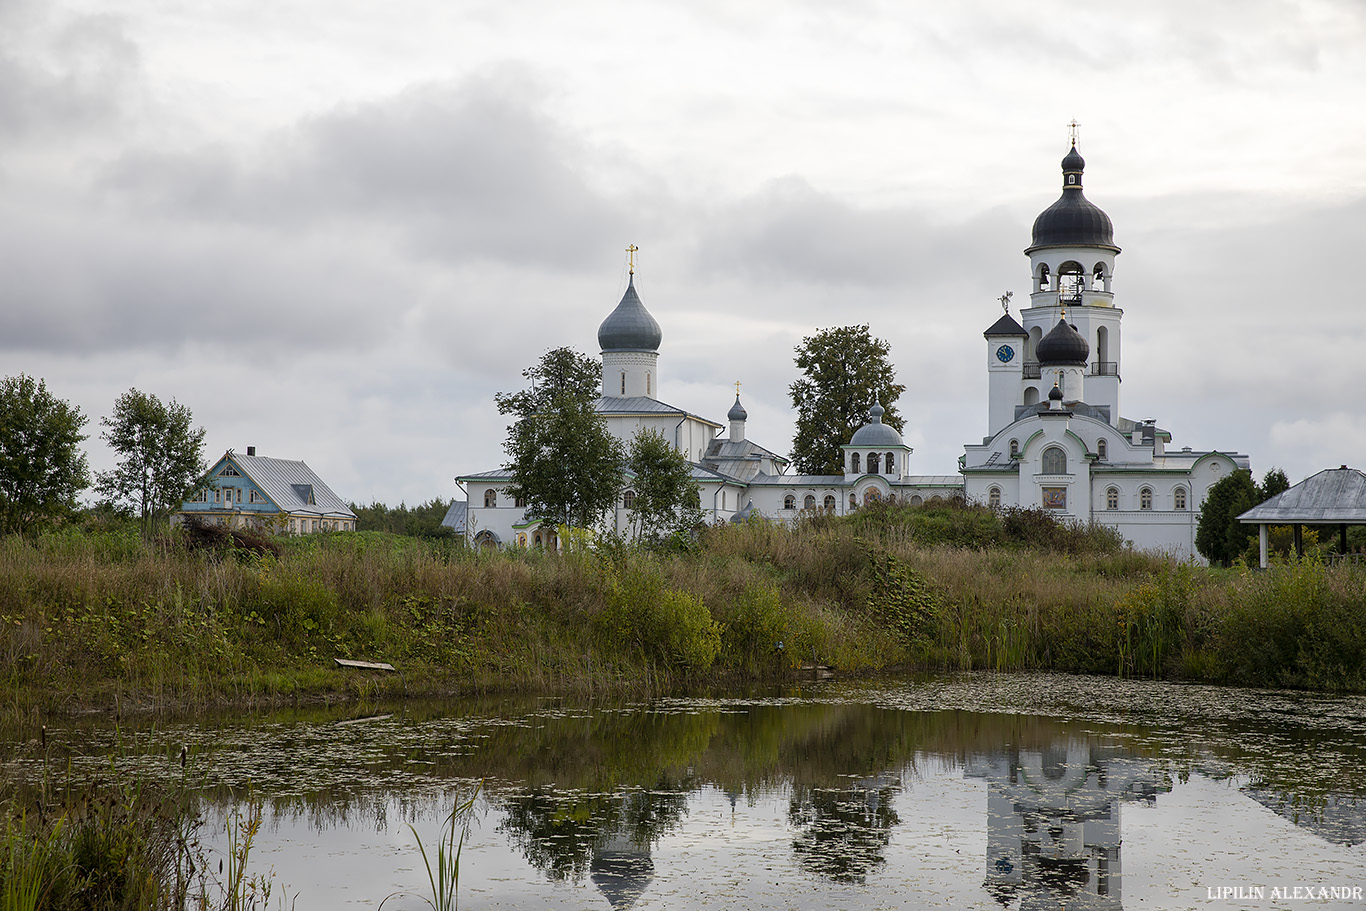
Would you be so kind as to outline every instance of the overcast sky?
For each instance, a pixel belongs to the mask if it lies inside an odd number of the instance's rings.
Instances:
[[[229,447],[308,462],[346,500],[414,503],[458,494],[454,476],[499,466],[505,429],[492,394],[522,388],[521,369],[560,344],[597,355],[596,329],[625,289],[627,244],[638,244],[637,290],[663,328],[659,391],[663,400],[723,422],[739,379],[752,438],[781,453],[791,448],[793,347],[821,328],[866,323],[892,347],[915,474],[953,474],[963,445],[986,433],[986,328],[999,317],[1002,292],[1027,301],[1030,224],[1059,194],[1069,120],[1079,121],[1087,197],[1111,214],[1120,247],[1113,288],[1124,313],[1122,413],[1157,420],[1180,446],[1247,453],[1257,474],[1280,465],[1294,481],[1342,463],[1366,469],[1366,300],[1360,281],[1366,226],[1366,4],[1358,0],[1150,0],[1142,4],[975,2],[553,2],[418,0],[0,0],[0,375],[35,374],[89,416],[91,468],[112,466],[97,423],[130,386],[188,406],[205,429],[210,462]]]

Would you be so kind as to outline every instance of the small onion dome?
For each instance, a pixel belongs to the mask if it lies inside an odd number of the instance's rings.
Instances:
[[[1058,384],[1056,382],[1048,394],[1048,399],[1051,401],[1056,401],[1061,402],[1063,399],[1063,394]]]
[[[728,412],[726,417],[731,421],[743,421],[747,419],[747,412],[741,404],[739,395],[737,394],[735,402]]]
[[[1105,212],[1085,198],[1082,188],[1082,173],[1086,162],[1073,146],[1062,162],[1064,181],[1062,196],[1037,217],[1033,225],[1032,242],[1026,253],[1042,247],[1057,246],[1085,246],[1100,247],[1120,252],[1113,239],[1113,223]]]
[[[885,410],[876,400],[874,405],[868,410],[869,422],[862,426],[853,434],[849,445],[865,447],[903,446],[903,441],[900,435],[892,426],[881,423]]]
[[[625,293],[619,304],[600,326],[598,332],[599,345],[602,351],[644,351],[657,352],[662,340],[662,333],[658,323],[643,305],[635,289],[632,275]]]
[[[1064,319],[1060,319],[1057,325],[1039,341],[1036,347],[1036,359],[1041,366],[1086,366],[1090,350],[1088,342]]]

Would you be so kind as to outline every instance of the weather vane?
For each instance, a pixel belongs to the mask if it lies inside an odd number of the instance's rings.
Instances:
[[[634,275],[634,253],[640,249],[634,244],[630,244],[626,250],[628,253],[628,260],[629,274]]]
[[[1072,147],[1076,147],[1078,136],[1078,130],[1079,124],[1075,118],[1069,123],[1069,134]]]
[[[1012,291],[1008,290],[998,299],[1003,308],[1003,312],[1007,314],[1009,313],[1009,305],[1013,295]]]

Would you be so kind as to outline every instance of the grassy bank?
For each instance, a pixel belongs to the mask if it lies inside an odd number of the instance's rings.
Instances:
[[[1104,529],[1063,528],[1041,513],[943,507],[889,507],[840,518],[816,518],[793,529],[762,523],[708,530],[689,552],[659,553],[615,547],[485,554],[376,532],[317,535],[285,541],[278,555],[235,549],[193,549],[173,540],[147,544],[132,532],[68,530],[34,540],[0,540],[0,672],[7,712],[19,715],[84,708],[182,707],[215,703],[507,690],[643,694],[673,687],[778,677],[807,662],[859,673],[908,666],[941,669],[1061,670],[1326,689],[1366,689],[1366,570],[1304,561],[1259,571],[1204,569],[1129,550]],[[340,671],[333,657],[389,661],[400,670],[392,675]]]

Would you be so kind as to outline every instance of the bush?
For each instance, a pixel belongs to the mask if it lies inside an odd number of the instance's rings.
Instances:
[[[669,588],[655,563],[642,555],[620,569],[610,568],[607,604],[594,621],[602,643],[624,652],[638,651],[647,661],[669,667],[701,672],[710,668],[721,649],[721,625],[715,622],[699,597]]]

